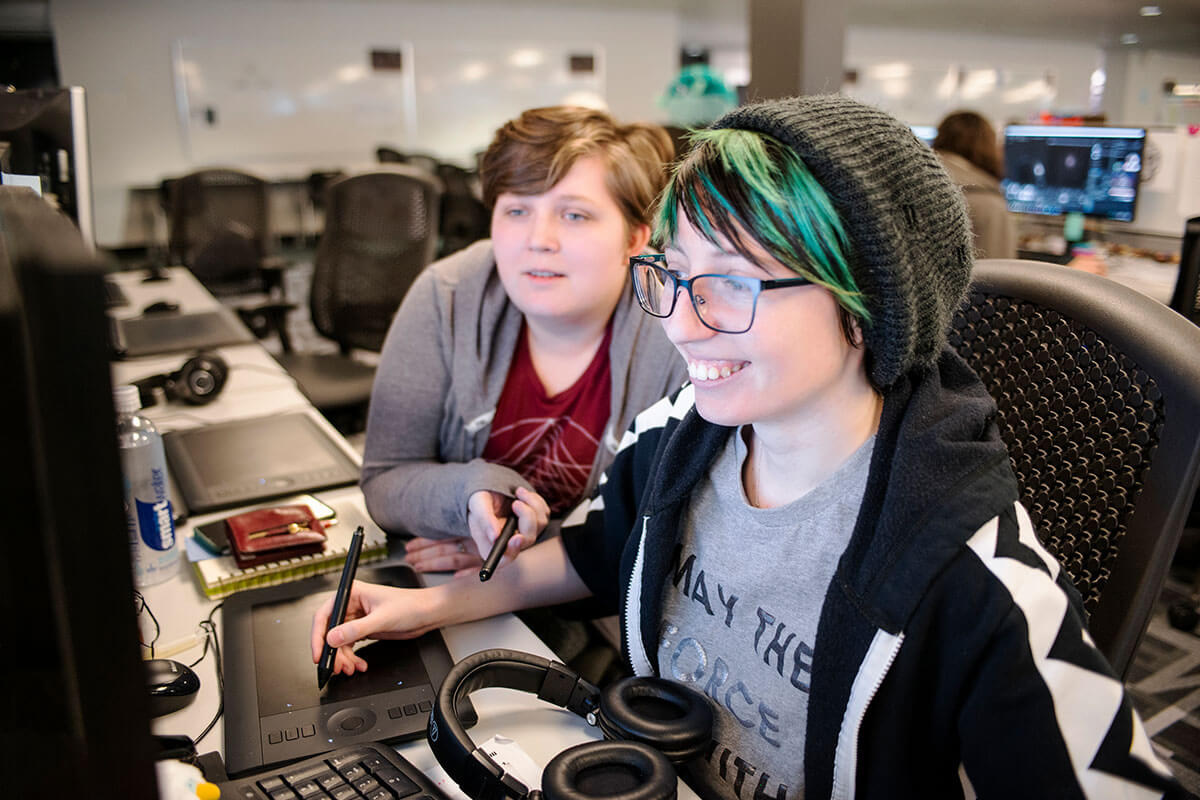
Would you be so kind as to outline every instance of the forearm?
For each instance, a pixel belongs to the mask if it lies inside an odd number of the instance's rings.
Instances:
[[[372,518],[384,530],[395,533],[407,533],[434,539],[470,535],[467,525],[467,501],[475,491],[489,490],[511,495],[518,486],[529,486],[514,470],[477,459],[466,463],[443,463],[433,460],[420,459],[400,462],[383,471],[376,469],[365,480],[362,487],[367,508]]]
[[[522,552],[520,557],[498,569],[489,581],[481,582],[476,575],[464,576],[430,589],[437,619],[437,627],[473,621],[500,614],[531,608],[554,605],[588,597],[590,593],[570,562],[560,539],[555,538],[540,543]]]

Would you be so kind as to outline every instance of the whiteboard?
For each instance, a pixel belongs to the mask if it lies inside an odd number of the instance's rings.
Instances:
[[[177,106],[185,150],[195,164],[282,161],[352,155],[361,160],[384,142],[405,143],[413,138],[415,121],[412,68],[372,70],[370,49],[358,43],[275,41],[222,41],[185,39],[174,42],[173,59]],[[404,66],[412,63],[412,45],[406,42],[389,42],[377,48],[400,52]]]
[[[380,42],[365,48],[361,42],[232,41],[191,38],[175,41],[173,56],[177,108],[185,150],[196,165],[281,162],[311,162],[338,159],[360,162],[374,157],[375,148],[383,144],[404,152],[424,152],[446,160],[466,161],[488,144],[496,128],[526,108],[566,103],[601,107],[605,105],[603,48],[593,43],[428,42],[416,47],[409,41]],[[371,50],[399,53],[400,68],[373,69]]]

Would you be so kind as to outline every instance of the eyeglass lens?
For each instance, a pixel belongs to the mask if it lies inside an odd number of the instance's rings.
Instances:
[[[757,292],[756,280],[737,276],[702,275],[692,279],[689,287],[694,309],[702,321],[710,327],[723,332],[740,333],[748,329],[753,319]],[[662,267],[639,261],[634,271],[638,295],[647,311],[658,316],[670,316],[681,284],[674,275]]]

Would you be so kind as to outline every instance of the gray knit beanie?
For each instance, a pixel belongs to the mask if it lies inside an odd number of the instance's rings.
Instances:
[[[933,151],[917,139],[908,126],[883,112],[840,95],[816,95],[765,102],[736,109],[719,118],[711,127],[759,131],[792,147],[830,197],[851,240],[850,266],[872,320],[864,329],[872,384],[883,389],[915,367],[932,365],[943,346],[951,315],[961,302],[969,282],[972,263],[971,229],[961,192],[946,173]]]

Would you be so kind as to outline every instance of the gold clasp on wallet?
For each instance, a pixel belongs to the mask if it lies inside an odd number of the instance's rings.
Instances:
[[[288,523],[286,530],[275,529],[253,532],[247,536],[247,540],[252,540],[265,537],[291,534],[295,534],[303,531],[307,532],[312,530],[309,522],[300,523],[298,522]]]

